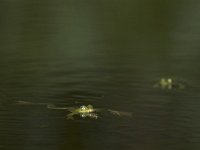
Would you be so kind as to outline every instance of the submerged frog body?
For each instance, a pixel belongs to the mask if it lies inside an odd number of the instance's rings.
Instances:
[[[103,109],[99,109],[93,108],[92,104],[87,106],[83,105],[79,107],[56,107],[56,106],[52,104],[48,104],[47,108],[48,107],[50,109],[66,109],[71,112],[67,115],[67,119],[74,119],[74,116],[78,116],[77,115],[83,118],[87,118],[86,117],[94,119],[98,119],[99,117],[98,112],[105,110],[109,112],[114,115],[123,116],[132,116],[132,113],[128,112],[124,112],[108,109],[109,110]]]
[[[52,109],[65,109],[69,111],[70,112],[67,116],[67,119],[73,119],[75,118],[73,117],[78,115],[83,118],[90,117],[88,118],[98,119],[98,117],[99,117],[97,113],[98,109],[94,109],[92,105],[88,105],[88,106],[83,105],[79,107],[58,107],[52,104],[48,104],[47,107],[47,108]]]
[[[184,84],[183,84],[179,82],[174,79],[170,78],[161,78],[155,85],[154,83],[154,87],[158,87],[164,89],[170,89],[168,90],[173,89],[184,89],[185,88]]]
[[[94,109],[92,105],[87,105],[89,106],[82,105],[84,106],[80,106],[79,108],[72,108],[68,109],[71,113],[70,112],[67,116],[68,119],[74,119],[73,116],[78,115],[79,115],[83,118],[88,117],[95,119],[99,118],[98,117],[97,110]]]
[[[22,105],[39,105],[47,107],[49,109],[62,110],[66,110],[70,112],[71,113],[67,114],[67,119],[74,119],[75,116],[80,116],[82,118],[89,118],[96,119],[100,118],[98,114],[103,111],[106,112],[108,112],[114,115],[121,116],[132,116],[132,113],[128,112],[119,111],[110,109],[101,109],[95,108],[91,105],[83,105],[79,107],[60,107],[53,105],[55,104],[49,103],[37,103],[26,101],[18,101],[15,103]]]

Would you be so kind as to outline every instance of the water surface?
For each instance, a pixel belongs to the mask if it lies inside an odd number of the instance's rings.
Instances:
[[[200,35],[200,23],[199,19],[200,11],[200,2],[192,0],[188,1],[171,0],[167,1],[152,0],[118,1],[107,0],[97,1],[88,0],[82,1],[69,0],[65,1],[61,0],[53,1],[1,0],[0,5],[0,108],[0,150],[62,150],[66,149],[77,150],[103,149],[116,150],[128,149],[149,150],[200,150],[200,111],[199,107],[200,59],[199,45]],[[78,118],[74,121],[65,119],[67,112],[62,110],[49,110],[43,105],[34,105],[26,106],[16,104],[20,100],[36,103],[53,103],[66,106],[74,106],[91,104],[95,107],[133,112],[133,117],[119,117],[106,113],[100,114],[102,118],[95,120]],[[163,90],[153,88],[153,83],[161,77],[174,77],[188,84],[184,90]]]

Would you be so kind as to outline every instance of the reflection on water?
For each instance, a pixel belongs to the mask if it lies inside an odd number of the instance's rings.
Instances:
[[[119,150],[123,149],[158,150],[199,149],[200,132],[199,128],[200,124],[199,94],[200,70],[199,54],[200,24],[199,20],[200,10],[198,1],[176,1],[142,0],[111,1],[107,0],[97,1],[88,0],[84,1],[61,0],[37,1],[18,0],[20,1],[4,0],[0,2],[0,64],[1,68],[0,77],[0,149],[32,150],[89,149],[100,149]],[[112,108],[116,110],[122,110],[133,113],[132,117],[123,117],[119,118],[106,114],[102,114],[102,118],[95,120],[89,119],[67,120],[65,111],[47,109],[44,105],[17,105],[16,101],[29,101],[35,103],[52,103],[64,106],[92,105],[107,109]],[[184,90],[162,90],[158,88],[153,88],[154,81],[162,77],[174,77],[188,84]]]

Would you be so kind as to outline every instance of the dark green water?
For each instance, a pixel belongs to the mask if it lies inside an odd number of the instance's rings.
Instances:
[[[166,1],[156,0],[103,0],[99,1],[89,0],[51,0],[45,1],[17,0],[0,0],[0,117],[0,150],[108,150],[200,150],[200,144],[200,69],[200,1],[190,0],[170,0]],[[102,118],[96,120],[88,119],[66,120],[67,112],[62,110],[48,110],[43,106],[37,105],[25,106],[15,104],[18,100],[29,101],[36,103],[54,103],[62,105],[64,103],[69,106],[85,105],[90,104],[96,107],[107,108],[133,112],[133,117],[119,117],[108,114],[100,114]],[[187,83],[187,87],[183,90],[164,90],[152,88],[153,83],[161,77],[174,77]]]

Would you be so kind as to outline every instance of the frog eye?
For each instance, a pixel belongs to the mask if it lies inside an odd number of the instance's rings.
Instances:
[[[172,83],[172,79],[170,78],[168,78],[168,83]]]

